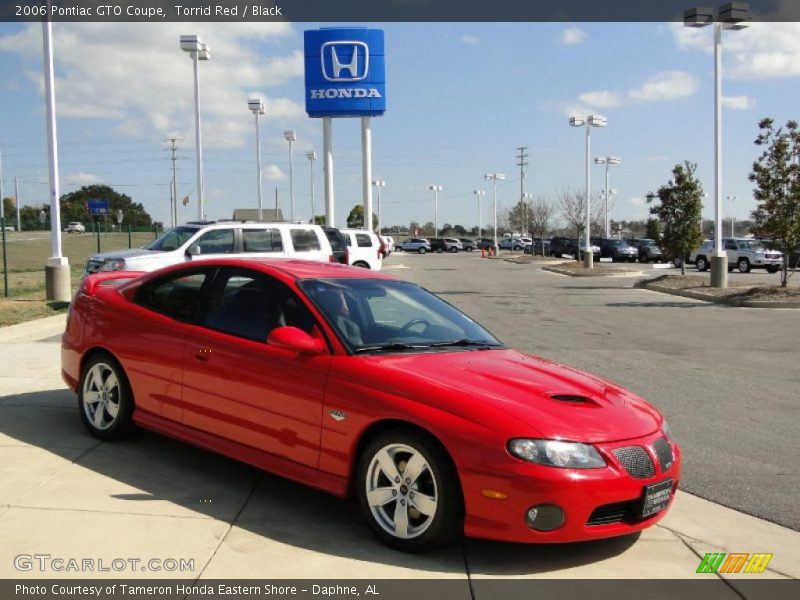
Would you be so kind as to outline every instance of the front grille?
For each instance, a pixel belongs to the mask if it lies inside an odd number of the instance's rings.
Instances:
[[[632,522],[637,520],[637,512],[640,502],[637,500],[623,502],[603,505],[596,508],[592,513],[587,521],[587,525],[591,526],[604,525],[625,522]]]
[[[666,439],[662,437],[655,441],[653,445],[653,448],[658,459],[661,471],[667,471],[672,465],[674,461],[674,458],[670,444]]]
[[[642,479],[654,476],[654,466],[650,457],[644,449],[640,446],[631,446],[613,449],[612,453],[632,477]]]
[[[90,274],[99,272],[103,263],[102,261],[92,260],[88,260],[86,267],[86,273]]]

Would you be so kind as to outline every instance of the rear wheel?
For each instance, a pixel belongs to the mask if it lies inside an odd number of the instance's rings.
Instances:
[[[134,403],[131,389],[123,369],[115,359],[106,353],[100,353],[90,358],[83,367],[79,384],[78,402],[80,415],[84,425],[91,434],[101,439],[109,440],[121,437],[130,432],[133,426],[132,417]]]
[[[465,250],[465,251],[470,252],[474,251],[472,246],[468,246]]]
[[[707,259],[703,256],[698,256],[696,260],[696,264],[697,270],[702,272],[708,270],[709,266]]]
[[[358,261],[354,263],[353,262],[353,266],[363,268],[370,269],[370,268],[369,264],[364,261]]]
[[[458,248],[454,246],[449,251],[452,253],[456,253],[458,252]]]
[[[426,249],[425,247],[421,247],[418,249],[418,253],[420,254],[424,254],[426,253]]]
[[[750,261],[746,258],[740,258],[737,264],[738,271],[742,273],[746,273],[750,272],[751,268]]]
[[[778,272],[779,268],[780,267],[772,265],[766,267],[767,272],[773,274],[777,272]]]

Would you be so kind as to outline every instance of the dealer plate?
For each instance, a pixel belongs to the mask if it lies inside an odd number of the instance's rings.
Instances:
[[[667,508],[671,499],[672,480],[670,479],[651,485],[645,486],[642,508],[641,518],[646,518],[659,512]]]

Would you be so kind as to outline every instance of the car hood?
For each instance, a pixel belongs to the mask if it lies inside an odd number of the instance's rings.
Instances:
[[[491,425],[492,414],[498,410],[519,422],[519,431],[508,433],[512,435],[537,435],[549,439],[561,439],[596,443],[623,440],[651,434],[659,428],[662,418],[656,409],[637,396],[609,382],[569,367],[508,349],[432,353],[411,355],[372,356],[367,359],[378,367],[378,375],[382,381],[408,382],[409,393],[419,401],[438,406]]]
[[[92,255],[90,260],[98,260],[115,259],[119,258],[126,259],[144,256],[164,254],[162,252],[158,251],[149,250],[141,248],[134,248],[135,249],[109,251]]]

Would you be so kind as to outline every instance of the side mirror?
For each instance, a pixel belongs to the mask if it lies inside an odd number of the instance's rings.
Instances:
[[[187,248],[186,253],[189,256],[196,256],[201,254],[201,252],[200,247],[196,244],[192,244]]]
[[[267,343],[272,346],[290,351],[307,354],[324,354],[327,350],[325,343],[320,339],[312,337],[304,331],[298,328],[290,326],[281,326],[272,330],[268,336]]]

